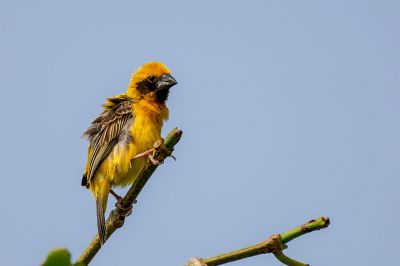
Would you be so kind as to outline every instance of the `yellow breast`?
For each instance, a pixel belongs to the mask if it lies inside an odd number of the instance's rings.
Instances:
[[[147,100],[141,100],[133,103],[133,110],[134,120],[130,128],[132,137],[132,141],[128,146],[120,147],[116,147],[109,158],[103,163],[110,175],[109,176],[112,186],[124,186],[133,183],[145,165],[147,158],[140,158],[133,160],[131,160],[134,156],[147,150],[151,149],[156,141],[161,138],[161,131],[163,123],[168,117],[168,110],[165,104],[160,104],[155,102],[151,102]]]

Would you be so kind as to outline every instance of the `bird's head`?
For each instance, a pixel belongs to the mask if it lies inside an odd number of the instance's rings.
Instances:
[[[167,100],[169,93],[169,89],[173,86],[177,84],[176,80],[171,76],[171,71],[163,64],[159,62],[149,62],[141,66],[132,76],[130,84],[127,92],[128,96],[134,99],[140,99],[144,98],[161,103],[163,103]]]

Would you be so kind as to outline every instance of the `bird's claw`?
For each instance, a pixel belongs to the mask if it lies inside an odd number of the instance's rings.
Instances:
[[[168,157],[172,157],[176,162],[176,158],[173,156],[171,151],[167,150],[166,151],[164,145],[163,147],[164,142],[165,141],[161,138],[154,143],[153,148],[149,150],[139,154],[138,154],[132,158],[135,159],[142,157],[147,157],[153,165],[158,166],[164,163],[164,160],[159,160],[155,159],[156,154],[162,150],[163,151],[168,154]]]
[[[164,163],[163,159],[162,161],[155,159],[153,155],[149,155],[148,158],[151,162],[153,165],[158,166]]]
[[[164,139],[161,138],[155,142],[152,149],[151,148],[152,152],[148,157],[150,161],[151,161],[153,165],[158,166],[164,163],[164,160],[159,160],[155,159],[155,157],[156,153],[161,151],[162,148],[163,150]]]
[[[155,142],[154,146],[153,146],[155,151],[154,151],[153,155],[154,156],[156,151],[164,150],[162,151],[167,154],[167,157],[171,157],[172,158],[176,161],[176,157],[172,155],[172,151],[171,150],[167,150],[164,145],[163,147],[164,142],[164,138],[163,140],[162,138]],[[154,157],[152,159],[157,162],[158,162],[158,166],[159,165],[163,163],[165,162],[163,161],[159,161],[155,160]],[[155,163],[152,160],[153,164]]]
[[[122,217],[126,217],[132,214],[133,206],[133,205],[130,206],[126,208],[121,205],[121,200],[123,199],[119,200],[115,203],[115,206],[118,210],[119,215],[124,216]]]
[[[128,207],[123,207],[121,203],[123,199],[124,198],[120,196],[115,192],[111,189],[110,192],[116,199],[117,201],[115,204],[115,206],[118,210],[119,215],[123,217],[126,217],[132,214],[133,205],[132,205]],[[133,204],[136,204],[137,201],[135,200]]]

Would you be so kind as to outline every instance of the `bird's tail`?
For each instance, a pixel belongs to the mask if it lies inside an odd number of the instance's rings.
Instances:
[[[106,228],[105,213],[110,187],[106,182],[102,182],[104,183],[100,186],[100,189],[97,194],[96,201],[97,222],[98,229],[98,233],[101,245],[103,245],[106,241],[107,237],[106,232]]]

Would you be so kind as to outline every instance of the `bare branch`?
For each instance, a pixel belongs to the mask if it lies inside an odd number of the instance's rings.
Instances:
[[[190,259],[186,266],[215,266],[262,254],[273,253],[278,260],[287,265],[294,266],[305,266],[309,265],[294,260],[283,254],[281,251],[287,248],[286,243],[298,237],[310,232],[328,227],[330,222],[328,217],[322,217],[312,220],[305,224],[294,228],[284,233],[272,235],[270,238],[258,244],[245,248],[205,259],[199,258],[194,258]]]

